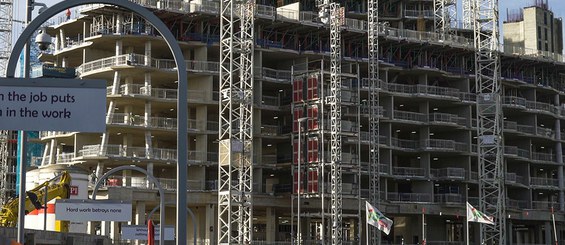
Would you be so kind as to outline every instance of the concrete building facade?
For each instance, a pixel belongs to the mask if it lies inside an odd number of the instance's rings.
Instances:
[[[543,54],[545,52],[562,54],[563,48],[563,25],[562,18],[555,16],[553,12],[549,9],[547,2],[542,1],[538,1],[533,5],[512,13],[508,13],[507,20],[503,23],[504,42],[509,48],[514,47],[519,47],[523,48],[528,52]]]
[[[465,203],[478,204],[478,172],[473,39],[448,34],[443,41],[433,30],[433,2],[425,0],[382,0],[379,7],[383,24],[379,27],[380,87],[380,146],[381,202],[378,208],[395,222],[392,233],[382,237],[385,243],[416,244],[422,240],[423,211],[425,216],[425,236],[428,244],[465,244]],[[100,176],[108,170],[121,165],[136,165],[153,174],[166,189],[167,219],[160,222],[158,215],[146,216],[159,205],[157,192],[144,176],[126,171],[107,180],[98,198],[127,200],[132,202],[134,218],[130,224],[143,224],[149,217],[158,223],[174,224],[176,137],[176,69],[171,53],[163,40],[143,18],[115,7],[102,5],[80,7],[80,15],[50,27],[49,33],[55,37],[54,53],[41,55],[41,59],[57,66],[77,68],[79,78],[108,80],[107,131],[102,134],[67,132],[41,132],[40,139],[47,145],[40,165],[63,164],[80,166]],[[255,3],[254,136],[253,240],[273,244],[289,244],[297,228],[297,193],[301,193],[301,231],[304,242],[329,241],[327,155],[328,113],[323,100],[328,88],[329,31],[317,17],[313,1],[261,1]],[[562,145],[565,134],[560,122],[565,122],[565,61],[562,56],[540,57],[519,49],[505,49],[502,60],[506,185],[508,222],[508,244],[553,244],[551,209],[556,210],[557,240],[565,240],[565,206]],[[150,9],[168,25],[183,49],[189,78],[188,88],[188,207],[196,214],[196,225],[188,220],[187,235],[189,242],[195,237],[201,244],[216,244],[217,220],[219,57],[219,1],[185,1],[135,0]],[[366,1],[339,1],[346,9],[346,19],[342,34],[343,71],[342,96],[343,232],[345,242],[364,245],[364,202],[368,198],[369,178],[368,110]],[[88,232],[109,236],[115,241],[120,241],[120,222],[91,222]],[[299,132],[303,133],[304,167],[308,171],[299,192],[295,173],[298,145],[294,143]],[[471,241],[478,241],[478,225],[471,224]],[[302,117],[308,118],[300,130],[297,120]],[[556,50],[559,45],[552,43],[551,49]]]

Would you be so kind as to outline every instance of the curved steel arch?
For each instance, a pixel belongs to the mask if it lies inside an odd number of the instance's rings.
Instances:
[[[177,120],[177,203],[176,212],[177,244],[186,244],[186,222],[187,214],[183,207],[185,207],[187,202],[187,190],[186,186],[187,176],[187,145],[188,141],[187,136],[187,119],[188,110],[186,105],[187,101],[187,83],[186,64],[181,50],[176,39],[164,23],[156,16],[152,12],[137,4],[126,0],[74,0],[72,1],[62,1],[50,7],[34,19],[24,30],[14,45],[8,63],[6,70],[6,77],[13,78],[15,73],[18,57],[24,46],[40,26],[50,18],[63,11],[70,8],[82,5],[99,3],[117,6],[130,10],[142,16],[153,25],[158,32],[163,36],[173,55],[177,67],[178,79]],[[182,206],[177,204],[182,202]]]
[[[165,208],[165,202],[164,191],[159,182],[153,175],[149,173],[145,170],[136,166],[126,165],[127,166],[122,166],[112,169],[99,178],[95,184],[92,194],[92,199],[96,201],[96,196],[98,189],[102,183],[102,181],[109,177],[113,173],[124,170],[133,170],[138,171],[145,174],[148,178],[150,180],[157,186],[159,192],[160,198],[160,204],[161,208],[160,217],[160,226],[159,230],[160,234],[164,234]],[[164,244],[164,235],[159,238],[160,244]]]

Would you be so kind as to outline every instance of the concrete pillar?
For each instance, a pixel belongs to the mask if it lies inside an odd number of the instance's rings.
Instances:
[[[216,225],[217,218],[216,220],[215,212],[216,208],[214,204],[209,204],[205,206],[205,216],[206,214],[205,221],[205,226],[201,229],[205,229],[204,234],[205,239],[208,245],[209,244],[214,244],[216,243],[217,223]]]
[[[552,224],[548,221],[546,222],[545,223],[545,244],[548,245],[555,244],[554,242],[553,233],[553,229]]]
[[[135,210],[135,218],[134,216],[135,221],[135,225],[145,225],[146,215],[145,217],[146,207],[145,202],[141,201],[137,201],[136,203]],[[141,245],[140,241],[136,241],[136,243],[134,244]]]
[[[68,57],[63,57],[62,59],[61,66],[64,67],[68,67]]]
[[[59,38],[61,42],[60,43],[59,50],[64,49],[67,45],[66,41],[66,37],[65,32],[63,28],[59,29]]]
[[[56,155],[55,149],[57,146],[57,139],[53,138],[50,143],[49,150],[50,150],[49,155],[49,164],[55,164],[55,153]]]
[[[277,226],[277,219],[276,212],[274,208],[270,207],[266,208],[266,241],[269,242],[273,242],[276,240]]]
[[[100,235],[105,236],[111,237],[110,236],[110,221],[102,221],[101,224],[101,228]]]
[[[118,56],[122,54],[123,54],[123,44],[122,40],[117,40],[115,44],[115,48],[116,64],[119,61],[117,57]]]
[[[147,41],[145,42],[144,55],[145,55],[144,60],[144,64],[147,66],[151,66],[152,62],[151,58],[152,56],[152,52],[151,47],[152,49],[151,41]]]
[[[120,14],[116,16],[116,34],[122,34],[124,30],[123,29],[124,18],[123,15]]]
[[[120,241],[120,235],[119,222],[116,222],[112,221],[110,225],[110,231],[112,240],[116,243]]]
[[[559,194],[559,207],[558,207],[560,211],[565,211],[565,195],[564,188],[565,190],[564,165],[561,138],[560,120],[558,117],[555,121],[555,128],[554,128],[556,136],[556,144],[555,146],[556,158],[558,165],[558,172]],[[562,110],[565,108],[560,107],[559,95],[555,95],[555,105]]]
[[[99,161],[97,164],[96,170],[95,174],[96,172],[96,177],[97,179],[101,177],[104,173],[104,163]]]
[[[132,177],[131,170],[123,170],[122,175],[122,186],[131,186],[131,179]]]

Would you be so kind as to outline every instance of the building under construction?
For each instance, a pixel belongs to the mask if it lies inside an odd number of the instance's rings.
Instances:
[[[550,52],[530,52],[523,48],[493,48],[488,57],[497,57],[496,70],[477,69],[477,49],[472,24],[455,25],[455,1],[403,0],[343,0],[337,1],[259,0],[229,8],[231,1],[134,0],[155,13],[170,28],[183,50],[188,76],[188,207],[195,213],[195,223],[188,221],[187,240],[197,239],[201,244],[240,243],[264,241],[268,244],[365,244],[365,202],[369,201],[395,223],[389,236],[371,231],[371,238],[394,244],[465,244],[467,202],[496,217],[498,226],[482,235],[483,224],[470,223],[470,239],[473,244],[502,232],[504,244],[552,244],[565,239],[565,188],[561,120],[565,120],[565,59]],[[171,52],[161,36],[141,16],[107,5],[80,6],[79,14],[48,29],[54,40],[54,53],[41,55],[41,59],[58,67],[76,68],[79,78],[108,80],[106,130],[103,134],[67,132],[40,132],[40,138],[46,145],[40,166],[55,164],[75,165],[94,172],[99,177],[110,169],[124,165],[136,165],[152,173],[166,190],[167,220],[158,220],[158,215],[147,216],[159,203],[158,193],[142,174],[126,171],[107,179],[99,197],[132,201],[134,218],[131,223],[143,225],[148,217],[159,223],[174,224],[175,205],[177,72]],[[115,241],[121,241],[119,222],[91,222],[87,232],[110,236]],[[485,92],[476,78],[492,77],[500,85],[496,91]]]

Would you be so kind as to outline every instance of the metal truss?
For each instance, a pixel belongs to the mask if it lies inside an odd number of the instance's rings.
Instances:
[[[440,39],[445,41],[445,35],[449,34],[453,34],[454,26],[452,25],[456,24],[457,19],[457,15],[456,0],[434,0],[434,17],[435,29],[434,29],[436,33],[440,34]]]
[[[471,6],[475,0],[462,0],[463,25],[463,29],[467,29],[469,30],[473,28],[473,13],[472,6]]]
[[[379,160],[379,81],[378,52],[379,45],[378,42],[378,0],[368,0],[368,58],[369,97],[370,108],[369,123],[370,143],[369,162],[370,160],[369,173],[370,182],[369,191],[370,191],[369,200],[372,205],[378,206],[380,202],[380,183]],[[370,240],[366,242],[369,244],[378,244],[380,240],[380,232],[376,227],[370,226],[369,230],[365,232],[370,232],[368,236]]]
[[[8,198],[9,198],[8,193],[12,188],[10,186],[10,178],[8,178],[9,170],[9,160],[8,143],[9,135],[10,131],[2,130],[0,133],[0,206],[7,202]]]
[[[482,211],[495,218],[495,225],[481,225],[480,237],[483,244],[506,244],[505,233],[506,226],[505,207],[505,198],[503,148],[503,136],[502,132],[503,120],[503,114],[501,105],[500,56],[499,50],[498,0],[474,0],[472,7],[473,11],[473,22],[475,49],[475,74],[477,94],[477,119],[478,123],[477,132],[479,179],[479,206]]]
[[[253,38],[254,28],[254,1],[250,0],[237,1],[233,0],[221,0],[220,59],[221,64],[220,75],[220,89],[221,95],[219,108],[220,112],[218,187],[218,244],[252,244],[252,176],[253,137],[252,133],[253,105],[253,70],[254,48]]]
[[[6,70],[7,66],[7,62],[12,50],[12,40],[13,18],[13,0],[0,0],[0,14],[3,18],[0,22],[0,76],[5,77]]]
[[[344,16],[344,11],[337,2],[329,4],[330,12],[330,94],[329,98],[330,112],[330,129],[331,133],[330,142],[331,147],[330,151],[331,165],[331,207],[332,229],[332,244],[339,245],[343,243],[342,218],[342,169],[341,162],[342,158],[341,117],[341,60],[342,56],[341,49],[341,28],[343,24]]]

